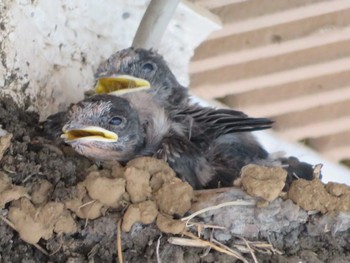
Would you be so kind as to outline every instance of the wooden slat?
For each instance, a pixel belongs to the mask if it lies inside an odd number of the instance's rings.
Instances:
[[[330,160],[337,162],[337,161],[339,162],[343,160],[349,160],[350,156],[350,146],[348,145],[344,145],[346,146],[338,147],[337,148],[321,153]]]
[[[282,12],[278,12],[273,14],[255,18],[240,22],[233,21],[229,23],[224,24],[226,30],[221,30],[214,33],[210,36],[210,39],[221,38],[229,35],[236,34],[256,30],[263,28],[271,27],[279,24],[290,23],[290,22],[302,20],[307,18],[320,16],[324,14],[335,12],[350,8],[350,1],[346,0],[333,0],[304,6]]]
[[[350,100],[350,87],[344,87],[338,89],[307,95],[295,98],[277,101],[266,105],[261,105],[257,104],[253,106],[243,108],[245,109],[243,110],[251,115],[257,115],[262,113],[260,112],[264,112],[264,115],[268,117],[275,117],[280,115],[285,114],[296,112],[305,111],[316,108],[321,105],[326,105],[344,101]]]
[[[197,49],[193,58],[194,62],[225,54],[229,54],[233,52],[238,52],[246,49],[250,49],[267,45],[283,43],[288,41],[310,36],[342,28],[350,25],[350,9],[348,8],[333,12],[326,13],[322,15],[310,17],[299,20],[274,25],[269,27],[261,28],[257,28],[254,30],[237,34],[231,34],[226,37],[215,40],[210,40],[206,41]]]
[[[330,1],[328,0],[295,0],[291,1],[271,0],[249,0],[224,6],[223,8],[219,7],[211,10],[213,13],[221,17],[223,23],[227,28],[234,24],[245,21],[249,19],[254,19],[269,15],[271,15],[285,11],[307,6],[311,4],[320,3]],[[221,33],[217,32],[216,35]]]
[[[323,152],[329,151],[342,147],[346,146],[349,147],[349,156],[348,156],[350,159],[350,129],[348,130],[332,134],[332,136],[327,135],[325,136],[321,136],[308,139],[308,145],[314,149],[318,151]]]
[[[316,46],[302,50],[298,50],[290,53],[285,53],[272,57],[250,61],[245,63],[223,67],[209,71],[205,71],[192,75],[192,87],[195,88],[204,84],[215,85],[220,85],[223,83],[238,81],[242,79],[246,79],[292,69],[313,64],[317,64],[346,57],[350,57],[350,34],[348,34],[343,41],[338,41],[322,46]]]
[[[282,85],[293,82],[313,78],[324,75],[328,75],[349,70],[350,64],[350,58],[344,58],[319,64],[302,67],[291,70],[280,72],[258,77],[236,81],[223,82],[219,83],[202,83],[202,85],[192,90],[193,93],[205,99],[210,99],[224,96],[230,94],[234,94],[254,90],[262,87]]]
[[[308,125],[309,123],[326,122],[331,121],[337,118],[346,117],[350,111],[350,99],[345,99],[340,101],[322,106],[322,102],[320,102],[320,105],[316,107],[310,109],[290,112],[276,116],[273,118],[275,121],[274,128],[279,131],[285,130]]]
[[[322,122],[310,123],[303,126],[290,127],[289,129],[282,129],[278,132],[282,137],[287,138],[293,141],[296,141],[311,137],[330,136],[337,133],[345,131],[350,130],[350,116],[339,116],[339,117],[329,120]]]
[[[350,86],[350,67],[344,71],[317,76],[313,78],[298,80],[300,81],[294,81],[282,85],[272,86],[266,86],[249,91],[239,93],[221,98],[220,101],[232,107],[239,107],[245,109],[250,106],[259,105],[263,106],[267,104],[310,95],[329,91],[347,86]]]
[[[277,57],[287,54],[292,54],[300,51],[335,44],[339,42],[350,40],[350,26],[345,28],[339,29],[332,31],[325,38],[325,34],[314,34],[304,38],[278,43],[280,44],[273,44],[266,46],[246,50],[239,52],[232,51],[220,53],[216,56],[205,58],[201,60],[194,61],[191,63],[190,72],[195,77],[195,73],[206,71],[239,64],[249,63],[253,61]],[[349,10],[349,17],[350,15],[350,8]]]
[[[226,4],[222,7],[212,7],[211,11],[220,16],[223,22],[223,29],[215,33],[197,49],[190,68],[192,93],[207,100],[217,99],[237,109],[242,110],[250,115],[271,117],[275,121],[274,128],[279,135],[293,141],[307,140],[311,147],[332,160],[338,161],[350,158],[350,1],[346,0],[297,0],[293,1],[283,0],[251,0],[244,2]]]

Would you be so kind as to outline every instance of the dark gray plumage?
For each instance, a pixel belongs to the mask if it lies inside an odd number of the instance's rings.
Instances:
[[[224,143],[222,135],[213,147],[209,147],[208,138],[211,133],[201,132],[196,132],[196,137],[192,137],[191,133],[196,130],[201,131],[201,127],[188,116],[182,119],[178,115],[179,121],[175,121],[176,117],[171,115],[147,92],[138,92],[121,96],[105,95],[97,95],[83,101],[72,107],[69,116],[69,120],[64,127],[65,139],[79,153],[93,159],[100,160],[117,160],[124,163],[137,156],[152,156],[164,159],[177,173],[182,179],[187,181],[195,188],[199,189],[219,181],[224,186],[232,185],[233,179],[239,176],[239,172],[241,167],[256,160],[267,157],[267,154],[262,148],[251,142],[242,135],[238,137],[233,135],[235,122],[238,131],[247,127],[251,129],[260,128],[259,119],[244,117],[240,118],[236,117],[230,120],[231,125],[229,137],[233,136],[230,140],[230,145],[236,149],[245,148],[245,152],[239,151],[238,155],[232,155],[232,150],[228,150],[230,162],[226,173],[217,173],[222,168],[219,162],[224,149],[219,150],[220,143]],[[116,140],[102,138],[104,132],[111,132],[119,135]],[[227,146],[227,140],[224,145]]]
[[[111,79],[115,76],[130,76],[143,79],[150,83],[150,89],[126,94],[121,97],[103,96],[94,97],[78,104],[81,112],[88,111],[86,107],[80,107],[85,103],[96,104],[109,101],[116,107],[124,108],[123,104],[119,105],[117,101],[125,98],[131,106],[131,111],[135,111],[141,125],[128,134],[121,135],[123,145],[94,142],[84,146],[81,142],[70,142],[75,149],[88,157],[96,159],[114,159],[125,162],[132,158],[139,156],[154,156],[165,159],[177,173],[181,177],[196,188],[224,186],[231,186],[234,179],[239,176],[240,170],[243,166],[252,163],[261,163],[272,164],[268,157],[268,153],[264,150],[251,134],[245,132],[270,128],[272,121],[262,118],[250,118],[242,112],[232,110],[203,107],[191,103],[189,97],[187,89],[180,85],[162,57],[153,51],[129,48],[118,52],[111,57],[99,67],[96,76],[98,80],[97,87],[101,87],[103,79]],[[74,108],[67,127],[78,120],[86,126],[91,119],[86,114],[76,115]],[[58,121],[68,121],[67,115],[61,114],[48,120],[47,131]],[[98,110],[94,113],[102,119],[106,117]],[[95,125],[104,127],[105,123],[96,122]],[[128,85],[132,87],[136,84],[131,81]],[[129,144],[124,144],[132,137]],[[292,170],[289,177],[293,176]],[[110,150],[112,145],[114,150]]]
[[[151,50],[129,48],[117,52],[100,65],[95,76],[97,81],[97,88],[102,85],[102,80],[106,78],[112,78],[116,76],[128,76],[135,77],[146,80],[150,83],[150,87],[146,92],[152,96],[154,101],[178,119],[187,117],[197,123],[208,132],[217,136],[233,131],[238,132],[237,126],[231,127],[229,125],[234,118],[244,118],[248,116],[242,112],[226,109],[217,109],[199,106],[198,104],[190,103],[188,89],[183,87],[177,80],[161,55]],[[44,124],[44,129],[49,136],[55,137],[60,131],[59,127],[68,120],[66,114],[60,112],[49,117]],[[259,118],[261,119],[254,119],[260,122],[259,128],[253,122],[253,118],[251,121],[256,126],[250,127],[246,126],[240,129],[241,132],[246,131],[251,131],[259,129],[269,129],[273,122],[267,119]]]
[[[99,66],[95,75],[97,82],[97,87],[99,84],[99,80],[108,77],[123,75],[131,76],[147,80],[150,84],[150,88],[147,92],[153,95],[155,100],[162,106],[167,109],[175,107],[177,108],[181,108],[189,103],[189,98],[188,89],[182,86],[171,71],[163,57],[153,50],[138,49],[130,48],[124,49],[117,52],[111,56]]]
[[[216,176],[212,182],[211,187],[216,187],[219,181],[222,186],[229,185],[232,183],[232,176],[239,174],[241,167],[258,159],[260,163],[271,165],[276,161],[282,163],[288,172],[288,180],[289,182],[298,177],[308,179],[312,178],[312,165],[301,162],[296,163],[297,158],[293,157],[274,160],[270,160],[267,153],[260,145],[252,135],[248,133],[238,133],[237,127],[230,127],[234,118],[238,118],[247,117],[244,113],[230,110],[209,108],[190,103],[189,96],[187,89],[180,85],[163,58],[155,52],[150,50],[128,48],[117,52],[101,65],[96,75],[97,78],[106,77],[121,74],[125,74],[130,75],[148,80],[151,84],[151,88],[148,92],[166,109],[171,113],[176,112],[177,116],[186,116],[198,126],[193,124],[191,141],[201,146],[201,150],[205,149],[209,149],[207,156],[211,164],[215,166]],[[260,128],[242,127],[240,131],[249,131],[270,128],[272,122],[268,122],[266,118],[265,126],[261,125]],[[147,66],[152,65],[152,70]],[[199,126],[199,130],[195,128]]]

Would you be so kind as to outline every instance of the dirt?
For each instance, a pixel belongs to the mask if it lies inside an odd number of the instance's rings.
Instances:
[[[240,251],[248,262],[254,261],[243,242],[235,233],[251,233],[245,237],[250,241],[272,242],[274,250],[262,250],[266,253],[254,251],[259,262],[350,262],[350,215],[347,211],[349,187],[336,184],[323,185],[318,181],[310,182],[324,187],[320,191],[335,201],[337,208],[328,209],[329,204],[311,208],[322,212],[315,211],[310,215],[290,200],[280,198],[281,190],[265,199],[269,201],[266,207],[246,206],[230,206],[206,212],[191,220],[192,226],[187,226],[180,218],[204,207],[213,206],[232,200],[241,199],[251,202],[259,201],[265,197],[250,197],[241,190],[237,189],[195,192],[189,185],[178,179],[168,165],[159,160],[148,158],[140,158],[133,160],[123,167],[116,163],[95,163],[77,154],[66,145],[56,145],[52,142],[41,137],[41,133],[38,114],[21,109],[9,98],[2,98],[0,102],[0,122],[2,126],[0,145],[1,160],[0,187],[0,205],[1,209],[0,232],[0,262],[117,262],[117,223],[122,219],[121,245],[124,262],[157,262],[157,257],[163,262],[235,262],[232,256],[202,247],[177,246],[169,243],[168,239],[183,231],[191,231],[196,235],[200,233],[200,238],[207,240],[215,239],[229,247]],[[282,190],[284,181],[279,177],[278,182],[272,183],[270,179],[261,176],[260,181],[266,181],[272,188],[276,184]],[[212,230],[209,224],[221,226],[226,228]],[[250,226],[244,230],[241,226]]]
[[[311,181],[301,180],[303,179],[293,182],[289,191],[288,192],[288,198],[289,198],[306,210],[313,210],[320,211],[323,213],[335,211],[343,211],[350,212],[350,188],[344,184],[340,184],[331,182],[325,185],[316,179]]]
[[[249,195],[259,197],[267,201],[272,201],[276,199],[281,193],[284,187],[287,176],[287,171],[279,167],[265,167],[251,164],[244,167],[241,172],[242,182],[243,188]]]

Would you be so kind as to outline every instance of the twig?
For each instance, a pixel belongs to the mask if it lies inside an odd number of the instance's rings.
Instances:
[[[208,246],[214,249],[219,252],[221,252],[239,259],[243,261],[245,263],[249,263],[246,259],[242,257],[239,253],[225,246],[223,246],[224,248],[221,247],[216,245],[215,244],[201,239],[197,237],[193,234],[189,232],[183,232],[183,235],[190,237],[198,242],[203,244],[203,246]]]
[[[83,204],[78,207],[79,210],[84,207],[90,204],[94,204],[92,203],[96,202],[96,200],[92,200]]]
[[[249,262],[244,258],[243,257],[239,252],[232,249],[218,241],[214,239],[211,241],[216,244],[230,252],[238,256],[235,256],[244,262],[247,263]]]
[[[123,263],[122,247],[121,244],[121,224],[122,220],[121,218],[118,222],[117,227],[117,247],[118,257],[119,263]]]
[[[171,237],[167,239],[170,244],[183,246],[196,247],[208,247],[208,244],[204,243],[203,244],[203,240],[197,240],[186,238],[175,237]]]
[[[16,231],[18,230],[16,229],[14,224],[9,220],[1,215],[0,214],[0,219],[1,219],[8,225],[13,229]]]
[[[319,163],[321,164],[317,164],[314,166],[313,173],[313,177],[316,179],[320,179],[321,175],[321,170],[323,166],[323,164]]]
[[[50,253],[50,257],[54,255],[59,252],[62,247],[63,241],[63,237],[61,234],[60,239],[60,243],[58,248],[54,251]]]
[[[88,259],[90,260],[95,256],[97,252],[99,247],[100,247],[100,243],[97,243],[97,244],[93,246],[93,247],[88,253]]]
[[[251,206],[256,205],[256,201],[252,200],[253,201],[236,200],[236,201],[225,202],[218,205],[208,207],[200,210],[196,212],[189,216],[182,218],[181,221],[186,221],[186,226],[188,225],[189,221],[200,214],[204,213],[208,211],[219,209],[223,207],[230,206]]]
[[[301,178],[294,172],[293,171],[293,176],[298,180]]]
[[[271,252],[275,254],[279,254],[282,255],[283,253],[277,249],[275,249],[271,243],[269,236],[268,239],[268,243],[259,241],[247,241],[249,240],[243,241],[237,241],[234,246],[243,253],[251,253],[246,245],[246,241],[248,243],[251,248],[258,252],[267,254],[265,253],[271,254]],[[238,236],[235,237],[243,239],[242,238]]]
[[[246,239],[242,237],[241,238],[245,243],[247,247],[250,252],[250,253],[252,256],[255,263],[258,263],[257,259],[253,250],[250,246]]]
[[[207,247],[207,248],[202,255],[199,256],[202,258],[208,255],[211,249],[211,247]],[[214,229],[212,229],[210,234],[210,238],[209,240],[211,243],[213,239]]]
[[[89,221],[88,216],[87,216],[85,220],[84,229],[87,227],[88,221]]]
[[[16,174],[18,172],[11,170],[4,165],[2,168],[5,172],[12,174]]]
[[[201,224],[198,224],[197,227],[197,234],[200,239],[201,235],[203,228]]]
[[[161,263],[161,260],[159,251],[160,245],[160,241],[162,237],[162,235],[160,235],[157,242],[156,251],[157,259],[157,263]]]
[[[226,229],[226,227],[216,225],[206,224],[202,223],[192,222],[190,226],[195,226],[206,229],[206,228],[217,229]]]
[[[23,180],[22,179],[22,183],[24,183],[28,181],[31,177],[37,174],[37,172],[34,172],[30,174]]]
[[[49,254],[44,248],[39,245],[40,244],[34,243],[36,244],[31,244],[38,249],[40,251],[47,256],[49,256]]]
[[[270,235],[267,235],[267,238],[268,244],[271,248],[272,253],[276,254],[274,253],[276,253],[280,255],[284,254],[283,253],[277,249],[275,249],[271,241]]]
[[[84,207],[94,203],[95,201],[96,203],[96,200],[92,200],[83,204],[78,207],[79,210]],[[87,226],[89,218],[88,217],[91,210],[91,208],[90,208],[87,213],[86,216],[84,227],[85,229]]]

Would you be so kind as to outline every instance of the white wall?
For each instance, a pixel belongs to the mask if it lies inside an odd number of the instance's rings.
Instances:
[[[43,1],[21,0],[6,1],[2,0],[0,4],[0,20],[2,31],[0,28],[0,52],[1,56],[0,71],[0,92],[12,95],[18,102],[23,103],[27,97],[32,100],[32,108],[37,109],[43,118],[50,114],[63,109],[71,102],[75,102],[83,98],[83,91],[93,87],[93,75],[99,63],[118,50],[130,46],[138,26],[149,1],[143,0],[69,0]],[[165,56],[171,67],[183,84],[188,85],[188,63],[195,47],[199,45],[213,30],[221,28],[217,23],[198,14],[185,4],[181,3],[178,8],[162,40],[159,51]]]

